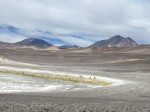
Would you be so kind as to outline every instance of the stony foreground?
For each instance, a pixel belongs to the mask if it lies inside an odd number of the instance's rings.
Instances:
[[[110,99],[106,99],[88,98],[64,98],[58,97],[40,96],[36,95],[32,96],[24,95],[0,95],[1,96],[0,107],[0,112],[150,112],[150,102],[145,101],[141,101],[139,102],[135,100],[136,101],[117,101]]]

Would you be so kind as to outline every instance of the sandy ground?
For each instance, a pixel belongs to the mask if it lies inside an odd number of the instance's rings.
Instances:
[[[29,63],[38,66],[33,66],[13,64],[13,66],[17,67],[33,69],[46,70],[58,72],[63,72],[73,74],[81,74],[97,76],[102,77],[106,77],[121,80],[128,82],[124,84],[115,86],[99,88],[90,88],[92,89],[74,91],[43,93],[27,93],[5,94],[0,94],[0,111],[9,112],[13,111],[18,112],[22,111],[27,112],[62,112],[150,112],[150,71],[149,67],[150,63],[150,55],[147,53],[142,54],[139,52],[134,53],[130,53],[131,51],[123,53],[124,52],[106,53],[98,52],[94,53],[90,52],[91,53],[81,53],[71,52],[66,50],[62,51],[54,52],[49,51],[31,50],[22,49],[18,50],[4,49],[0,49],[0,55],[10,60],[25,63]],[[1,62],[1,66],[12,66],[11,63],[7,64]]]

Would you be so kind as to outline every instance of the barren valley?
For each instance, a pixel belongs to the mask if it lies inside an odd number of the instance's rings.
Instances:
[[[28,92],[6,93],[0,94],[0,107],[1,111],[7,111],[14,110],[18,107],[17,111],[50,111],[75,112],[79,111],[84,112],[96,111],[104,112],[102,111],[115,112],[142,112],[150,112],[150,86],[149,88],[150,81],[149,70],[150,58],[149,51],[149,46],[141,46],[141,47],[117,49],[113,48],[115,50],[109,50],[110,48],[104,48],[107,50],[96,49],[92,50],[88,48],[69,49],[61,50],[38,50],[27,48],[14,49],[10,48],[1,48],[0,50],[1,60],[0,58],[1,67],[11,67],[30,70],[30,69],[37,70],[50,71],[54,73],[72,74],[95,77],[100,77],[105,80],[112,82],[112,86],[104,87],[93,87],[85,89],[71,90],[62,91],[42,92],[33,92],[35,91]],[[77,52],[82,50],[87,52]]]

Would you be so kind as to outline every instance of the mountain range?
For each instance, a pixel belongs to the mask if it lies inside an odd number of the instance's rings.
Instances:
[[[104,40],[98,41],[88,47],[135,47],[139,45],[139,44],[134,41],[134,40],[129,37],[125,38],[120,36],[121,35],[118,35],[114,36],[108,39]],[[48,47],[53,46],[53,43],[50,43],[42,39],[32,38],[27,38],[29,39],[25,39],[21,41],[14,43],[12,43],[0,42],[0,46],[17,46],[15,45],[20,46],[29,46],[44,47]],[[61,45],[63,46],[59,46],[59,49],[77,48],[81,48],[79,46],[73,45]]]
[[[53,45],[49,43],[44,40],[40,39],[28,38],[30,39],[26,39],[15,43],[17,45],[24,45],[31,46],[44,47],[52,46]]]
[[[120,36],[121,35],[117,35],[115,36],[114,36],[108,39],[99,41],[91,45],[90,47],[135,47],[139,45],[139,44],[134,41],[134,40],[129,37],[125,38]]]

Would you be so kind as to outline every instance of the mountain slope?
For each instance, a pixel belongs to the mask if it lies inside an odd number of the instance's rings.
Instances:
[[[0,46],[6,45],[10,44],[5,42],[0,41]]]
[[[12,47],[13,45],[14,44],[10,43],[0,41],[0,45],[1,49],[3,47]]]
[[[24,45],[31,46],[44,47],[52,46],[52,44],[50,44],[47,42],[41,39],[37,39],[31,38],[30,39],[26,39],[19,42],[14,43],[17,45]]]
[[[139,45],[135,42],[135,41],[128,37],[126,38],[119,36],[121,35],[118,35],[114,36],[108,39],[99,41],[90,46],[91,47],[135,47]]]

